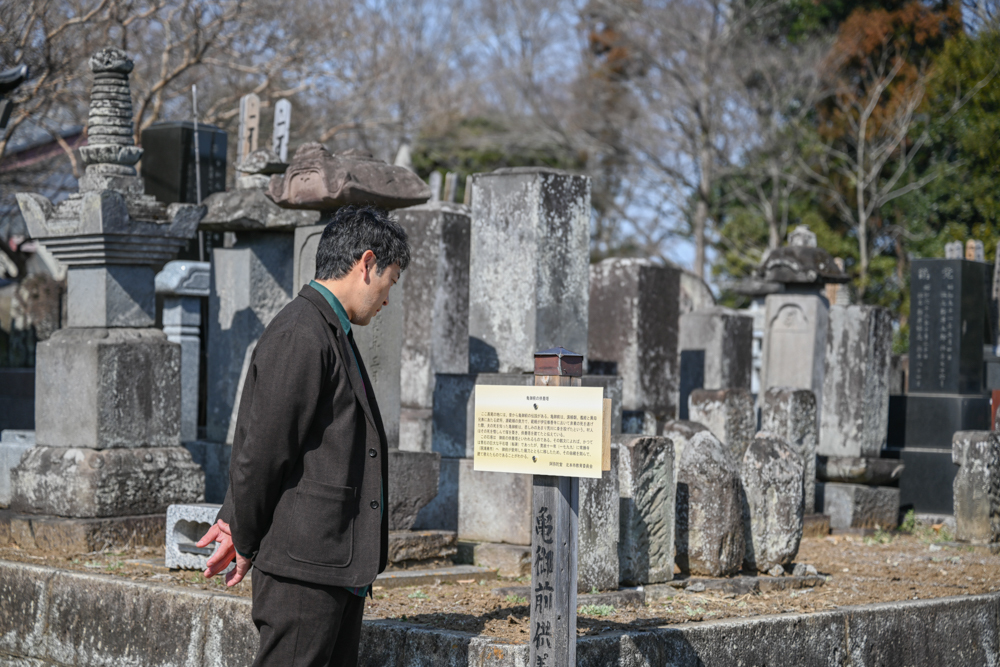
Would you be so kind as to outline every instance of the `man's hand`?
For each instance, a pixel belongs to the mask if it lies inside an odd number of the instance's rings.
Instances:
[[[226,575],[226,586],[233,586],[242,580],[251,567],[251,561],[237,553],[233,543],[230,528],[226,522],[218,520],[197,543],[197,547],[204,547],[213,542],[220,543],[215,551],[208,559],[204,577],[209,578],[218,574],[225,569],[236,558],[236,567]]]

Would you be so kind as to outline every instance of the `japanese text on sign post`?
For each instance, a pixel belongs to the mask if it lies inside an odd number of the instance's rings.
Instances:
[[[600,478],[602,470],[603,417],[604,402],[602,389],[598,387],[531,387],[476,385],[475,392],[474,470],[485,471]]]

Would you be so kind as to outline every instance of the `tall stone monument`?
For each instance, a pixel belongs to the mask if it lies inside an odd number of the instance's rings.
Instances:
[[[826,284],[846,282],[848,278],[827,251],[816,246],[816,236],[803,225],[789,234],[789,245],[770,251],[758,269],[759,280],[778,287],[775,292],[767,295],[765,303],[764,334],[760,391],[775,387],[784,387],[813,390],[820,415],[822,410],[826,347],[829,317],[829,304],[822,290]]]
[[[167,504],[202,500],[205,476],[179,442],[181,349],[153,326],[155,314],[154,273],[194,235],[204,209],[175,203],[168,208],[146,194],[135,167],[143,151],[134,145],[131,102],[128,76],[134,64],[122,50],[107,47],[94,54],[89,63],[94,76],[89,117],[88,145],[79,150],[87,166],[78,191],[56,206],[40,195],[18,194],[18,202],[31,234],[68,267],[68,324],[36,348],[36,445],[11,473],[11,509],[33,528],[18,534],[42,547],[48,530],[64,536],[70,548],[99,548],[124,541],[160,543]]]
[[[612,258],[590,266],[590,283],[588,362],[591,373],[621,376],[623,385],[622,394],[623,417],[627,432],[656,434],[657,425],[677,416],[679,379],[677,346],[681,271],[671,267],[659,266],[647,260]]]
[[[468,207],[442,202],[431,202],[426,204],[397,210],[396,217],[408,234],[411,251],[411,261],[406,273],[405,293],[400,300],[403,308],[399,443],[402,450],[433,451],[433,401],[437,375],[442,374],[465,374],[469,368],[468,314],[469,310],[469,259],[471,236],[471,223]]]
[[[984,431],[990,429],[990,396],[983,386],[984,330],[988,312],[988,263],[960,259],[914,259],[911,264],[911,301],[908,393],[905,397],[905,429],[894,437],[889,454],[899,457],[907,469],[900,482],[900,501],[904,506],[912,506],[918,513],[951,514],[953,507],[952,488],[956,472],[952,459],[952,438],[957,431]]]

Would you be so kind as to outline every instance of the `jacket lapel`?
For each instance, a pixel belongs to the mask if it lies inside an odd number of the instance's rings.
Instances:
[[[378,432],[382,433],[381,419],[376,420],[366,390],[366,379],[361,376],[358,366],[363,363],[359,354],[357,354],[358,364],[351,363],[352,358],[349,341],[340,324],[339,319],[324,297],[315,289],[307,285],[302,288],[299,294],[316,306],[332,328],[339,347],[339,355],[342,362],[346,365],[352,388],[368,419]]]

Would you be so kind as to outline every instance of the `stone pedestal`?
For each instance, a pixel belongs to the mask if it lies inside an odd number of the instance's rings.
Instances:
[[[689,401],[690,420],[705,426],[728,447],[734,459],[740,461],[753,439],[756,432],[756,417],[753,397],[747,389],[733,389],[711,390],[698,389],[691,393]]]
[[[680,270],[656,265],[644,260],[628,259],[609,259],[590,267],[590,291],[588,365],[591,373],[616,374],[623,379],[622,401],[625,412],[651,413],[655,420],[671,419],[677,415],[679,378],[677,353],[678,335]]]
[[[953,444],[953,461],[959,468],[953,484],[956,540],[981,544],[1000,543],[1000,434],[995,432],[973,431],[955,433]]]
[[[897,526],[900,503],[900,490],[896,488],[827,482],[816,483],[816,510],[830,517],[830,527],[834,529],[863,528],[880,528],[884,530],[891,530]]]
[[[578,552],[578,593],[588,593],[595,588],[602,591],[618,589],[620,568],[619,563],[620,518],[619,449],[613,448],[611,454],[611,469],[602,472],[602,478],[579,478]]]
[[[467,207],[435,202],[396,211],[395,216],[409,237],[411,260],[406,272],[405,293],[397,297],[403,306],[400,394],[400,449],[431,452],[433,400],[436,374],[461,374],[469,371],[468,342],[470,220]]]
[[[546,168],[511,168],[472,176],[472,223],[470,262],[469,347],[470,372],[532,373],[534,351],[561,346],[573,350],[587,350],[590,210],[590,179]]]
[[[816,397],[817,417],[822,413],[822,395],[824,380],[826,345],[828,329],[829,305],[825,298],[818,293],[792,293],[771,294],[766,297],[765,325],[761,379],[761,391],[776,387],[812,390]]]
[[[787,443],[799,455],[804,467],[804,513],[809,516],[815,512],[816,451],[818,444],[818,438],[815,395],[811,390],[774,387],[766,391],[761,402],[761,431],[773,434]]]
[[[888,431],[888,406],[892,337],[891,316],[887,309],[875,306],[831,306],[830,311],[824,379],[823,401],[818,454],[841,457],[877,457],[885,445]]]
[[[753,328],[753,318],[734,310],[722,307],[712,307],[683,314],[680,318],[679,329],[680,392],[679,403],[679,418],[692,419],[687,413],[688,396],[695,389],[751,389]]]
[[[180,437],[182,442],[193,441],[198,438],[198,421],[201,343],[200,331],[202,306],[202,300],[210,295],[210,266],[209,262],[174,261],[168,263],[155,278],[156,293],[163,297],[162,322],[163,330],[168,340],[181,346],[181,410]]]

